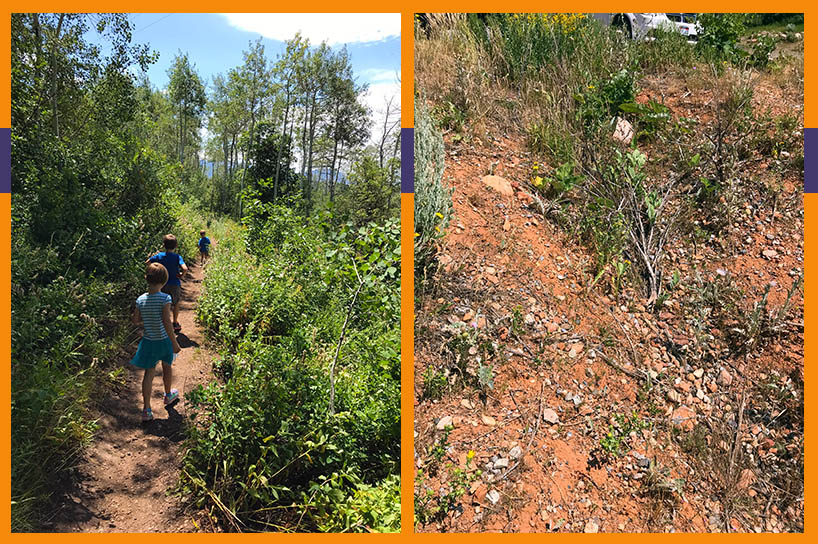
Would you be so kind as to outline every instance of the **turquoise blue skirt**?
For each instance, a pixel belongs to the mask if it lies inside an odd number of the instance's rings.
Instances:
[[[173,352],[173,346],[170,338],[159,340],[154,340],[142,338],[135,355],[131,361],[131,364],[139,368],[146,369],[154,368],[159,361],[169,364],[172,364],[176,356]]]

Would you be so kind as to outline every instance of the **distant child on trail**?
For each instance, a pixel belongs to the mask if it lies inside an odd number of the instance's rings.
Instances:
[[[172,234],[168,234],[163,237],[163,244],[165,251],[158,253],[147,260],[145,264],[156,263],[161,263],[167,270],[169,276],[165,285],[161,288],[162,292],[169,294],[172,298],[173,330],[178,333],[182,328],[178,322],[179,304],[181,292],[181,283],[180,278],[184,276],[188,269],[183,259],[179,254],[174,252],[177,246],[177,238]]]
[[[172,364],[176,356],[181,350],[174,333],[171,322],[171,296],[161,290],[168,280],[168,271],[161,263],[150,263],[147,267],[145,277],[148,284],[148,291],[137,298],[132,320],[136,324],[143,323],[143,335],[131,364],[145,371],[142,383],[143,403],[142,422],[152,421],[151,400],[152,385],[156,364],[162,360],[164,391],[164,404],[167,406],[173,403],[179,396],[178,390],[172,388]]]
[[[203,266],[209,255],[209,247],[211,243],[210,239],[205,235],[206,231],[201,229],[198,245],[200,252],[200,259]]]

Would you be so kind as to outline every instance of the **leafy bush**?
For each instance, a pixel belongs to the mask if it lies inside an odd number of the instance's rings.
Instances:
[[[757,41],[753,45],[749,57],[749,63],[754,66],[762,69],[767,67],[772,57],[770,57],[776,46],[777,41],[772,37],[768,35],[761,35],[757,37]]]
[[[586,129],[593,132],[602,124],[606,123],[619,112],[622,105],[634,101],[636,93],[634,74],[626,69],[623,69],[597,85],[591,84],[581,91],[574,95],[577,102],[577,115],[580,122]]]
[[[672,118],[671,111],[667,106],[652,99],[645,104],[634,102],[627,102],[620,105],[620,110],[625,113],[634,115],[637,126],[637,132],[634,138],[638,141],[644,139],[648,140],[654,138],[659,131],[666,127]]]
[[[182,485],[195,496],[199,504],[214,507],[227,525],[237,529],[285,528],[289,530],[394,531],[399,527],[398,475],[400,406],[399,299],[399,224],[393,220],[381,225],[331,227],[332,217],[300,217],[289,207],[254,201],[248,202],[244,237],[234,234],[220,240],[219,249],[210,263],[197,315],[211,336],[225,345],[225,355],[219,365],[227,381],[200,389],[190,396],[197,423],[190,431]]]
[[[736,45],[745,28],[747,21],[746,13],[700,13],[697,21],[701,27],[699,34],[698,47],[705,49],[709,53],[715,54],[716,58],[731,60],[737,55]]]

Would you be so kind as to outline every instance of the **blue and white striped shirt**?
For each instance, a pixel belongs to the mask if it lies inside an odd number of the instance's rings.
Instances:
[[[168,338],[162,319],[163,309],[166,304],[171,304],[171,296],[163,292],[151,293],[145,293],[137,298],[136,305],[140,312],[144,327],[144,331],[143,338],[151,340],[162,340]]]

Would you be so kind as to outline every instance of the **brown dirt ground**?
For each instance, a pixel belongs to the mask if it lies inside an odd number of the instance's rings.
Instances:
[[[592,256],[566,233],[540,214],[528,178],[534,158],[522,148],[523,137],[498,130],[492,141],[453,142],[447,137],[445,183],[453,188],[454,218],[441,247],[435,280],[417,299],[415,341],[415,464],[425,475],[415,482],[415,495],[442,494],[453,488],[452,467],[484,471],[443,518],[415,528],[421,532],[446,532],[651,531],[777,531],[803,527],[803,506],[771,513],[758,465],[738,487],[744,492],[742,505],[725,512],[709,472],[717,472],[681,450],[680,441],[693,433],[671,419],[676,407],[687,406],[699,422],[728,416],[744,390],[761,381],[803,384],[803,325],[747,357],[726,357],[720,362],[733,378],[731,385],[718,383],[719,366],[695,365],[685,354],[696,341],[690,320],[679,311],[681,294],[671,297],[668,310],[657,314],[644,308],[640,294],[628,289],[617,298],[592,285]],[[747,203],[746,214],[721,241],[701,245],[691,253],[688,240],[673,241],[670,260],[688,281],[694,272],[715,278],[717,268],[726,268],[745,293],[744,303],[758,299],[771,281],[770,303],[781,304],[803,266],[803,208],[800,179],[786,179],[776,217],[765,203]],[[467,324],[477,339],[471,354],[494,366],[494,387],[484,396],[453,373],[448,376],[452,385],[440,400],[423,399],[423,372],[453,357],[448,347],[457,323]],[[738,445],[766,460],[775,450],[770,444],[789,436],[787,451],[803,448],[803,435],[794,436],[791,429],[752,427],[745,419],[734,437]],[[616,414],[629,414],[636,409],[651,428],[630,433],[623,456],[611,460],[599,446]],[[659,90],[677,115],[690,115],[708,96],[689,101],[691,93],[678,82],[652,81],[645,86]],[[444,459],[434,468],[428,452],[444,435],[436,426],[442,417],[453,418]],[[513,196],[503,197],[480,181],[489,172],[512,181]],[[506,458],[516,445],[523,451],[519,464],[510,458],[508,468],[491,474],[491,459]],[[686,483],[682,495],[661,493],[661,484],[681,477]],[[667,472],[650,474],[637,466],[644,455]],[[549,426],[540,416],[544,407],[557,411],[560,423]],[[729,447],[713,435],[704,437],[706,448]],[[527,320],[518,333],[513,331],[514,314]],[[778,254],[770,258],[761,255],[772,243]],[[565,398],[568,392],[583,398],[579,405]],[[664,398],[675,390],[681,395],[676,403]],[[706,402],[694,395],[700,388],[709,396]],[[488,491],[498,491],[499,501],[488,500]],[[777,95],[769,95],[769,104],[779,104]],[[803,310],[803,300],[797,295],[796,307]],[[474,451],[474,459],[467,464],[467,452]],[[473,372],[477,364],[471,361],[466,372]],[[711,353],[718,361],[725,353]],[[645,379],[651,370],[659,376]]]
[[[198,385],[213,380],[210,361],[213,355],[205,346],[202,332],[195,320],[196,303],[200,294],[203,272],[197,263],[191,267],[182,285],[179,319],[182,329],[177,338],[182,349],[173,365],[173,387],[180,391],[180,399],[166,409],[162,402],[163,386],[160,364],[154,379],[152,408],[156,419],[144,425],[141,421],[142,398],[141,391],[142,371],[129,365],[127,358],[121,362],[126,368],[125,384],[110,391],[100,402],[97,436],[76,471],[70,491],[66,492],[56,510],[52,530],[60,532],[189,532],[198,530],[199,514],[187,512],[178,498],[170,492],[178,482],[183,451],[184,428],[187,423],[184,395]]]

